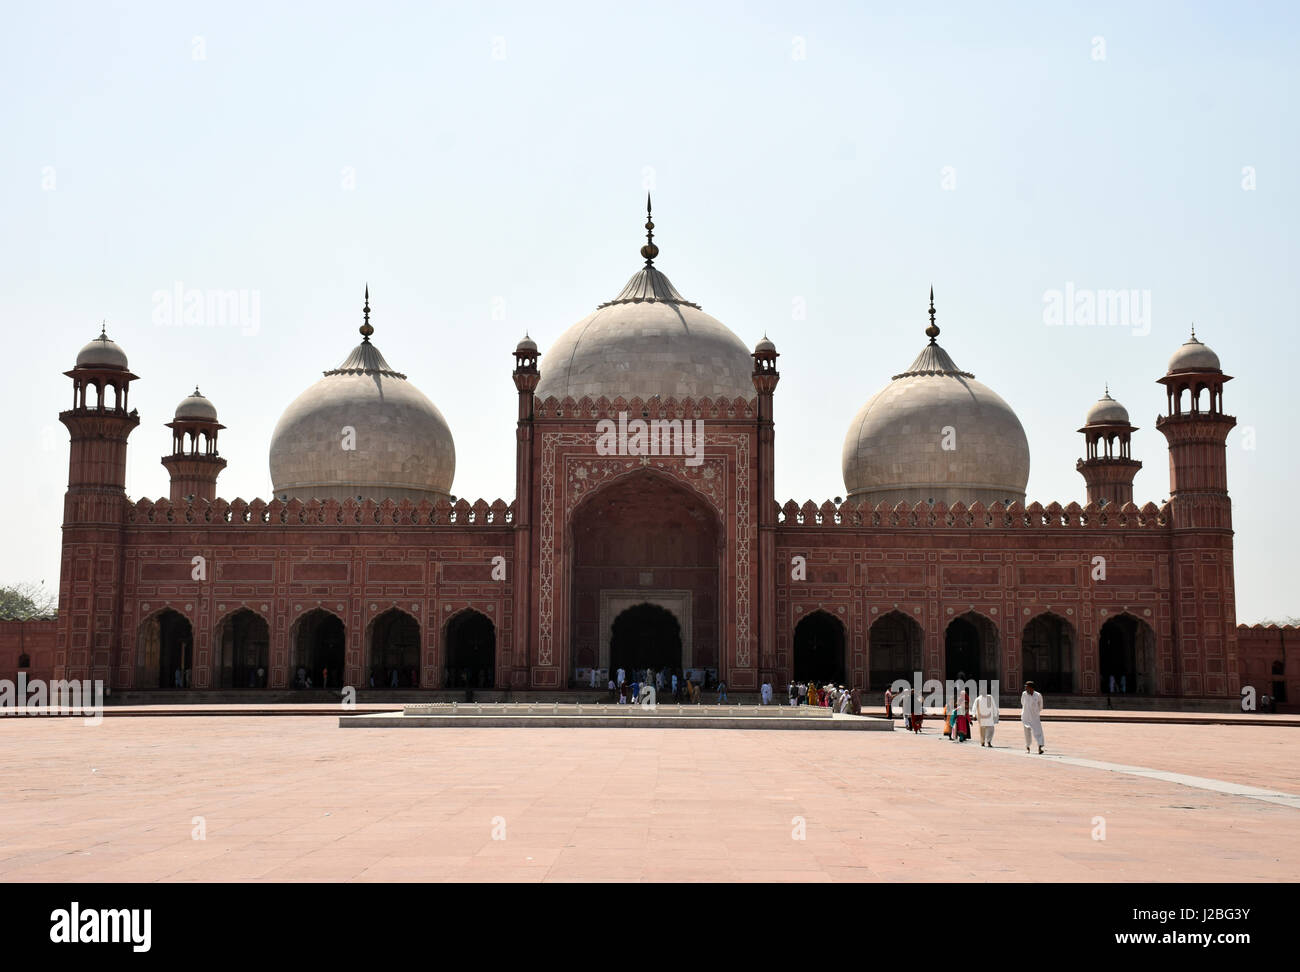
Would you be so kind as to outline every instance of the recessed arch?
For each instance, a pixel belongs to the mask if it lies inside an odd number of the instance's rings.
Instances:
[[[796,681],[811,682],[818,685],[831,684],[845,684],[847,668],[845,631],[843,623],[830,612],[820,609],[807,614],[796,625],[793,638],[793,676]]]
[[[672,672],[683,670],[683,643],[681,623],[671,611],[657,604],[643,602],[627,608],[618,614],[611,627],[609,671],[621,668],[628,672],[642,672],[647,669]]]
[[[1101,627],[1098,637],[1100,692],[1151,696],[1156,694],[1156,643],[1155,632],[1149,624],[1132,614],[1124,612],[1106,620]],[[1111,688],[1112,677],[1115,688]]]
[[[971,610],[952,618],[945,631],[944,656],[945,679],[950,680],[983,680],[990,681],[999,677],[999,638],[997,626],[991,619],[976,611]]]
[[[1043,612],[1030,619],[1024,627],[1021,638],[1023,679],[1027,681],[1033,680],[1037,689],[1045,693],[1073,693],[1079,691],[1079,660],[1077,636],[1074,628],[1067,619],[1053,612]]]
[[[193,661],[193,628],[189,618],[174,608],[168,606],[156,610],[142,620],[137,630],[136,649],[136,686],[140,688],[178,688],[190,686]]]
[[[292,658],[290,669],[290,681],[296,687],[305,687],[308,678],[313,688],[339,687],[343,685],[346,639],[346,627],[342,619],[327,609],[318,607],[303,613],[294,623],[291,630]]]
[[[265,688],[269,679],[269,661],[270,631],[268,622],[262,615],[245,606],[227,613],[216,625],[212,666],[212,683],[215,688]]]
[[[883,690],[899,679],[912,683],[918,672],[923,672],[923,652],[924,632],[919,622],[913,617],[899,610],[892,610],[874,620],[869,630],[868,639],[868,689]]]
[[[467,607],[453,615],[446,624],[444,638],[444,686],[449,687],[490,688],[495,685],[496,657],[496,636],[495,625],[487,615]]]
[[[367,670],[375,688],[419,687],[421,630],[419,622],[412,614],[393,606],[372,619],[367,630],[368,665]]]

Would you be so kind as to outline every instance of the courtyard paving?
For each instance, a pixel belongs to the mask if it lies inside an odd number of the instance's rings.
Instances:
[[[994,752],[925,734],[625,729],[526,729],[340,730],[329,716],[108,718],[93,728],[78,719],[0,718],[0,881],[691,881],[1296,881],[1300,863],[1300,727],[1046,722],[1048,756],[1025,755],[1018,724],[1000,726]]]

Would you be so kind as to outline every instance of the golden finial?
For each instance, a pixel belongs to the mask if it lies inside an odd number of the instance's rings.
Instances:
[[[659,248],[653,242],[653,233],[654,225],[652,219],[651,194],[647,191],[647,220],[645,227],[647,234],[647,242],[641,249],[641,254],[646,260],[647,267],[652,266],[654,258],[659,254]]]
[[[934,293],[933,286],[930,287],[930,300],[928,313],[930,318],[930,323],[925,332],[930,339],[929,343],[932,345],[936,344],[936,339],[940,332],[940,328],[936,325],[935,320],[936,313],[934,301]]]
[[[363,324],[359,330],[363,337],[363,342],[368,344],[370,335],[374,333],[374,328],[370,325],[369,320],[370,313],[368,289],[368,282],[365,288],[365,302],[363,308],[363,313],[364,317]]]

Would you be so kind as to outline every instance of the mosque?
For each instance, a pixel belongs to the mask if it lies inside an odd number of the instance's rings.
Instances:
[[[49,669],[53,677],[102,678],[116,691],[186,686],[197,689],[290,689],[296,685],[549,691],[588,686],[592,671],[648,666],[709,673],[741,692],[798,678],[828,679],[876,693],[901,676],[993,678],[1014,689],[1031,677],[1047,694],[1233,701],[1242,683],[1224,442],[1237,420],[1224,412],[1225,374],[1214,351],[1191,334],[1156,379],[1166,394],[1156,426],[1169,443],[1170,492],[1164,505],[1134,502],[1130,412],[1107,393],[1083,413],[1082,501],[1026,503],[1031,450],[1015,410],[942,347],[933,293],[918,353],[845,421],[843,500],[782,504],[774,494],[778,350],[765,336],[752,347],[678,291],[660,269],[649,217],[642,265],[623,286],[544,350],[526,336],[514,349],[516,477],[511,501],[456,498],[454,432],[434,402],[379,352],[367,289],[358,344],[286,407],[272,434],[268,499],[218,499],[220,423],[216,406],[195,389],[170,416],[169,499],[129,498],[124,489],[128,439],[142,420],[129,399],[135,380],[125,351],[104,333],[81,348],[70,371],[71,406],[59,416],[71,435],[57,622],[51,622]]]

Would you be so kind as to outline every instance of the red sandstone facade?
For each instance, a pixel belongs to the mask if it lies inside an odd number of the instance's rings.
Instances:
[[[1170,441],[1171,500],[1162,507],[1121,502],[1137,468],[1124,447],[1119,477],[1105,455],[1080,461],[1092,502],[1061,505],[779,505],[773,493],[775,349],[755,351],[754,396],[747,400],[535,400],[539,356],[520,347],[514,373],[518,396],[516,501],[435,503],[216,500],[216,431],[203,453],[183,448],[185,429],[174,428],[172,499],[131,501],[123,491],[127,440],[140,419],[126,408],[131,373],[101,368],[73,369],[74,407],[59,416],[72,435],[55,645],[37,621],[18,631],[35,677],[46,664],[53,677],[102,678],[114,689],[171,687],[174,668],[192,688],[290,687],[301,669],[332,667],[329,684],[367,686],[373,671],[400,670],[401,684],[433,689],[449,684],[466,617],[475,619],[492,663],[466,670],[498,688],[549,690],[569,688],[578,669],[609,667],[608,629],[617,612],[642,601],[666,606],[682,625],[682,667],[709,668],[741,691],[799,676],[800,657],[830,659],[838,680],[877,693],[898,676],[998,678],[1009,689],[1031,676],[1050,691],[1096,696],[1117,690],[1160,697],[1233,700],[1252,671],[1243,661],[1236,618],[1224,441],[1235,420],[1222,414],[1222,374],[1167,377],[1170,409],[1157,425]],[[702,422],[705,445],[701,462],[682,455],[601,454],[597,422],[621,418],[666,423]],[[13,627],[0,634],[4,675],[16,667]],[[1265,638],[1248,629],[1257,654],[1278,653],[1279,628]]]

